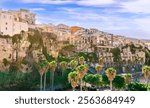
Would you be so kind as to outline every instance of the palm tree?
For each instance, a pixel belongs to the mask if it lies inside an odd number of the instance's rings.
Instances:
[[[73,69],[74,70],[78,64],[79,63],[75,60],[71,60],[70,64],[69,62],[71,69]]]
[[[75,71],[71,72],[68,74],[68,78],[69,84],[70,82],[73,89],[73,91],[75,91],[75,87],[79,86],[78,85],[78,73]]]
[[[106,71],[106,77],[107,75],[109,82],[110,80],[110,88],[112,92],[112,82],[114,79],[116,75],[116,70],[113,68],[108,68]]]
[[[50,76],[51,76],[50,81],[51,87],[52,92],[53,91],[54,79],[54,73],[57,66],[57,65],[56,61],[53,61],[49,63],[50,70],[51,74]]]
[[[124,79],[126,84],[127,84],[131,83],[132,77],[132,75],[130,74],[126,74],[125,76],[124,74]]]
[[[46,77],[48,69],[50,68],[48,67],[50,66],[46,65],[45,69],[44,82],[44,90],[45,92],[46,84],[46,78],[48,77]]]
[[[80,65],[84,64],[85,59],[82,55],[80,58],[79,56],[79,63]]]
[[[45,92],[46,84],[46,75],[49,68],[47,60],[40,60],[40,67],[39,67],[41,72],[40,73],[42,74],[41,79],[41,86],[42,84],[42,77],[44,73],[44,85],[43,89]]]
[[[78,77],[80,81],[80,91],[82,91],[82,80],[85,75],[86,74],[88,70],[88,66],[86,65],[80,65],[76,68],[78,75]]]
[[[62,72],[62,76],[64,76],[64,71],[67,69],[68,65],[66,61],[62,61],[60,64],[60,65]]]
[[[103,65],[104,61],[103,57],[102,59],[101,57],[99,60],[99,65]]]
[[[142,72],[144,75],[145,80],[148,85],[148,80],[150,76],[150,66],[145,66],[142,68]]]
[[[102,65],[97,65],[95,68],[98,75],[99,75],[101,70],[102,70]]]
[[[127,74],[123,76],[125,77],[124,78],[126,85],[128,85],[130,84],[132,79],[132,75],[131,74]],[[128,86],[126,86],[126,87],[127,87]]]
[[[46,71],[46,67],[44,63],[42,62],[40,62],[38,68],[40,75],[40,88],[41,92],[43,88],[43,76]]]

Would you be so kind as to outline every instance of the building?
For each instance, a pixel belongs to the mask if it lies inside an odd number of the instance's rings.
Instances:
[[[21,9],[17,11],[12,10],[6,11],[5,11],[1,9],[0,12],[0,35],[7,35],[12,36],[16,34],[18,34],[22,31],[28,31],[28,30],[30,26],[31,25],[35,25],[35,14],[31,13],[30,11]]]

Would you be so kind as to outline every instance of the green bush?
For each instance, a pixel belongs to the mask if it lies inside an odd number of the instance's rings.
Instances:
[[[125,82],[123,77],[118,75],[114,78],[113,83],[113,87],[117,88],[115,89],[120,89],[125,87]],[[108,86],[110,83],[106,75],[104,73],[102,76],[102,83],[106,86]]]
[[[85,82],[95,86],[101,86],[102,84],[102,77],[100,75],[94,74],[96,75],[92,74],[87,74],[86,76],[85,74],[84,80]]]
[[[116,76],[113,81],[113,86],[117,89],[121,89],[125,87],[125,81],[123,77],[124,76]]]
[[[0,72],[0,90],[9,91],[23,91],[36,90],[39,83],[39,77],[37,76],[33,76],[32,73],[21,73],[17,72],[19,73],[15,72]]]
[[[147,88],[145,84],[142,84],[137,82],[133,82],[128,85],[128,89],[131,91],[147,91]]]
[[[103,74],[102,77],[102,82],[105,86],[109,85],[110,82],[109,81],[107,76],[105,75],[107,74]]]

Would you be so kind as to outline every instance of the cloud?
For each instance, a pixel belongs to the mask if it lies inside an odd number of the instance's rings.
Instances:
[[[48,4],[68,4],[73,2],[74,1],[76,0],[20,0],[21,2],[26,3],[35,3]]]
[[[121,10],[123,13],[123,11],[126,12],[139,13],[150,13],[150,0],[132,0],[128,2],[123,2],[121,3],[122,7],[123,8],[125,9]]]
[[[21,2],[26,3],[34,3],[49,4],[74,4],[88,6],[97,6],[101,5],[112,4],[116,2],[113,0],[20,0]]]
[[[28,10],[35,11],[44,11],[46,9],[44,8],[31,8]]]
[[[93,9],[89,10],[84,8],[85,9],[81,8],[59,8],[59,12],[66,15],[67,14],[71,19],[86,20],[104,20],[108,18],[96,12],[94,11],[96,10],[91,10]]]
[[[112,4],[116,2],[113,0],[80,0],[76,2],[78,5],[92,6],[98,6],[103,5]]]

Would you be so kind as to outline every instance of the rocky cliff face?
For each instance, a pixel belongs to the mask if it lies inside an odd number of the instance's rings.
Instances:
[[[89,48],[91,47],[90,42],[92,42],[94,47],[94,45],[101,45],[102,41],[109,45],[111,43],[112,39],[112,35],[113,35],[114,46],[117,43],[116,47],[119,43],[121,45],[128,40],[130,40],[120,36],[115,36],[115,35],[100,31],[96,29],[87,29],[80,27],[74,26],[70,27],[66,25],[60,24],[56,26],[46,26],[46,30],[45,27],[43,31],[39,26],[38,29],[30,29],[29,32],[22,32],[19,34],[12,36],[14,37],[4,36],[0,36],[0,71],[6,71],[11,70],[11,71],[15,70],[23,72],[30,72],[32,69],[37,67],[37,64],[40,57],[40,59],[44,58],[44,57],[48,59],[50,57],[49,54],[51,54],[51,56],[56,57],[60,51],[62,47],[70,43],[78,46],[75,47],[79,50],[85,51],[90,50]],[[67,45],[68,50],[72,50],[73,46],[69,47]],[[46,32],[47,28],[49,28],[48,32]],[[64,49],[63,52],[65,52],[66,53]],[[69,40],[72,39],[74,40]]]
[[[58,36],[63,38],[64,35],[60,35],[59,33],[63,33],[65,31],[59,31],[56,33],[50,33],[42,32],[42,31],[38,29],[33,29],[35,30],[31,30],[28,32],[23,32],[19,34],[14,35],[13,37],[5,36],[0,36],[0,71],[15,71],[28,72],[32,71],[33,68],[37,68],[37,64],[41,58],[42,59],[43,59],[50,56],[54,56],[55,57],[60,50],[63,45],[63,42],[58,39]],[[59,29],[61,28],[62,29],[60,26]]]

